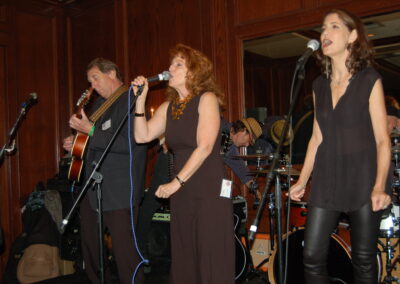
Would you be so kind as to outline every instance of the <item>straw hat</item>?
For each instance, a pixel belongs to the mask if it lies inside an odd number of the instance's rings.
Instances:
[[[257,121],[257,120],[251,117],[249,118],[242,118],[241,120],[250,134],[252,135],[254,140],[258,138],[262,133],[262,129],[260,125]]]
[[[275,121],[272,125],[270,129],[270,135],[273,141],[277,144],[279,144],[280,137],[282,136],[285,122],[284,118],[279,120]],[[292,142],[294,137],[293,132],[293,130],[291,126],[289,126],[289,128],[287,132],[286,137],[283,143],[284,147],[285,146]]]

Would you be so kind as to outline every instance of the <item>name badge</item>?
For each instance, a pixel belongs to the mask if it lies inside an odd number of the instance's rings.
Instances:
[[[221,190],[220,196],[223,197],[227,198],[231,198],[232,186],[232,181],[227,179],[223,179],[222,181]]]
[[[111,126],[111,119],[110,119],[106,121],[102,124],[102,130],[104,131],[110,128]]]

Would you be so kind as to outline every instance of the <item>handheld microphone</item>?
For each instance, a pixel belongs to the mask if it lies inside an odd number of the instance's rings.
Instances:
[[[29,94],[29,98],[24,102],[22,104],[22,110],[25,111],[28,109],[37,102],[37,93],[34,92]]]
[[[163,72],[154,76],[147,78],[148,83],[159,81],[165,81],[169,80],[171,76],[169,72],[167,71],[163,71]]]
[[[305,64],[310,56],[314,53],[313,52],[319,49],[320,44],[318,40],[313,39],[309,41],[308,41],[307,45],[307,49],[303,55],[298,59],[298,63],[302,63]]]

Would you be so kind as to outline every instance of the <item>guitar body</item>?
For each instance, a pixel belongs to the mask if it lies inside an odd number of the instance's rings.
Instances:
[[[86,146],[89,140],[89,136],[85,134],[76,134],[73,144],[71,152],[72,158],[68,174],[68,178],[71,180],[79,182],[83,166],[83,159],[85,151]]]
[[[88,134],[81,133],[77,133],[75,136],[71,151],[72,161],[71,159],[70,167],[68,173],[68,179],[79,182],[84,162],[83,159],[85,153],[85,149],[87,145],[89,138]],[[80,113],[83,108],[88,102],[90,98],[94,88],[90,88],[89,90],[85,91],[77,102],[78,110],[76,114],[79,117],[81,117],[81,113]]]
[[[243,244],[240,240],[237,232],[239,228],[240,219],[238,215],[234,214],[235,234],[235,280],[243,280],[246,276],[249,269],[249,254]]]

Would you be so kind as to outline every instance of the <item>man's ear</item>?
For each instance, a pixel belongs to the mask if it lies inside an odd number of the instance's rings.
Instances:
[[[114,70],[112,70],[108,72],[107,75],[112,79],[116,79],[117,78],[116,73],[116,71]]]

